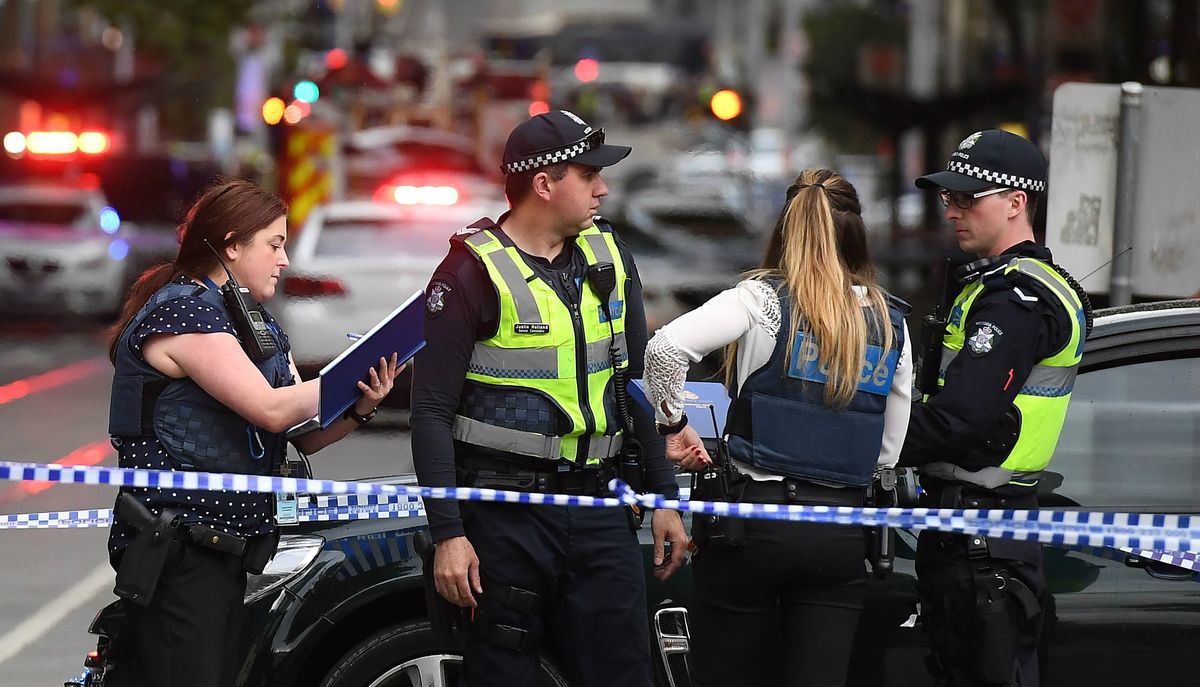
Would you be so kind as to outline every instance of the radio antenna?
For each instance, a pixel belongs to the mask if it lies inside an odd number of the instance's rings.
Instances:
[[[1133,249],[1133,244],[1130,244],[1121,251],[1077,281],[1081,282],[1094,274],[1110,264],[1118,258]]]
[[[227,275],[228,280],[233,286],[238,288],[239,284],[226,264],[222,259],[219,254],[206,238],[202,240],[214,255],[224,270]]]

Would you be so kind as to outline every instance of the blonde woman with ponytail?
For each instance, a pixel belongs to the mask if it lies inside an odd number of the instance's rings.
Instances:
[[[878,287],[868,254],[861,205],[854,187],[837,173],[824,169],[803,171],[787,191],[786,205],[772,232],[763,262],[737,285],[660,329],[646,347],[645,382],[671,461],[688,470],[705,470],[713,461],[681,409],[688,366],[717,348],[726,347],[726,381],[732,401],[725,429],[729,456],[740,475],[728,498],[742,502],[861,506],[876,467],[895,465],[909,419],[912,370],[904,304]],[[690,612],[696,682],[707,687],[734,685],[844,685],[866,582],[864,529],[797,522],[696,518],[692,535],[697,546]]]

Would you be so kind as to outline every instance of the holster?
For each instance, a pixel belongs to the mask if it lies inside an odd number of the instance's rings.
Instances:
[[[695,499],[706,501],[723,501],[736,503],[742,500],[747,481],[729,461],[728,455],[724,453],[724,441],[718,447],[718,457],[713,466],[695,476],[692,491]],[[741,518],[706,515],[695,515],[693,521],[692,534],[694,543],[698,546],[717,546],[740,547],[746,544],[745,520]]]
[[[636,438],[629,431],[618,455],[617,473],[619,478],[629,486],[634,492],[642,493],[644,485],[644,464],[642,447]]]
[[[467,610],[454,605],[437,592],[434,579],[434,560],[437,546],[423,530],[414,536],[414,545],[422,560],[422,572],[427,610],[430,620],[431,632],[439,642],[452,642],[462,636],[468,626]]]
[[[178,530],[177,520],[179,514],[172,509],[166,509],[157,517],[135,497],[125,491],[118,495],[114,508],[115,517],[128,521],[138,532],[133,541],[128,544],[118,568],[114,593],[118,596],[144,608],[150,604],[165,564],[170,542],[174,539]]]
[[[886,526],[865,527],[868,545],[867,559],[876,578],[883,579],[893,570],[895,555],[895,534],[894,529]],[[897,474],[895,468],[884,468],[877,471],[875,478],[867,492],[867,507],[888,508],[894,507],[898,504],[897,489]]]
[[[247,573],[256,575],[262,573],[277,549],[281,531],[276,527],[271,533],[248,538],[243,557],[243,568]]]

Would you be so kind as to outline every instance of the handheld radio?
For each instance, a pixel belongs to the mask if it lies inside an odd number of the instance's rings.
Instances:
[[[615,399],[619,419],[626,434],[617,467],[620,478],[637,492],[643,491],[644,475],[642,448],[635,436],[632,418],[629,408],[626,373],[624,368],[620,367],[620,351],[616,343],[609,300],[616,286],[616,272],[613,263],[605,262],[591,265],[588,270],[586,280],[601,301],[601,305],[610,328],[611,337],[609,351],[610,363],[613,370]]]
[[[204,243],[209,247],[227,275],[227,281],[219,288],[228,311],[233,320],[235,334],[249,358],[256,363],[266,360],[278,353],[278,349],[271,335],[260,305],[254,300],[248,288],[240,286],[214,247],[204,238]]]

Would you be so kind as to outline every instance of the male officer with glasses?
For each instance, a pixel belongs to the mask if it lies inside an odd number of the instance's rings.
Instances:
[[[530,118],[510,132],[502,159],[510,210],[495,220],[483,218],[451,237],[449,253],[433,275],[426,292],[426,346],[415,360],[411,417],[413,453],[420,484],[602,496],[619,463],[626,480],[641,469],[630,447],[641,446],[645,489],[674,497],[679,491],[651,417],[633,406],[633,437],[627,429],[623,384],[641,375],[647,335],[640,283],[631,254],[596,212],[608,189],[600,170],[627,157],[631,148],[605,144],[604,133],[568,111],[553,111]],[[635,515],[628,509],[426,500],[435,551],[433,572],[436,590],[452,604],[472,609],[462,674],[468,687],[541,684],[540,655],[555,648],[572,685],[651,685],[653,681],[642,562]],[[656,576],[664,580],[680,566],[688,542],[678,512],[659,510],[652,515]]]
[[[1067,272],[1053,263],[1050,250],[1034,241],[1032,219],[1046,186],[1047,162],[1037,147],[1025,138],[1002,130],[983,130],[965,138],[951,156],[945,170],[917,178],[918,188],[937,189],[961,248],[980,257],[952,274],[961,288],[942,327],[939,356],[926,354],[927,375],[922,375],[924,401],[914,404],[900,464],[919,467],[926,506],[938,508],[1036,509],[1040,474],[1049,464],[1061,430],[1091,320],[1087,296]],[[1053,620],[1053,599],[1046,590],[1040,544],[926,531],[919,538],[916,563],[922,615],[933,649],[927,662],[939,685],[1031,686],[1040,681],[1039,643],[1045,624]]]

